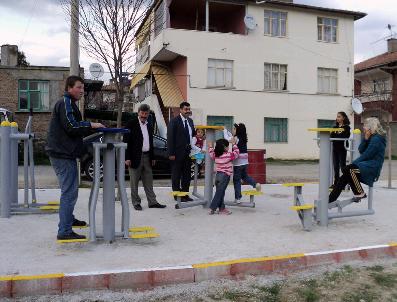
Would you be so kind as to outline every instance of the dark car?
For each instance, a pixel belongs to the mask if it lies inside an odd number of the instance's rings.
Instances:
[[[155,165],[153,167],[153,173],[154,177],[169,178],[171,175],[171,171],[170,162],[168,158],[167,147],[167,140],[164,138],[157,135],[153,135],[153,141]],[[102,142],[103,134],[101,133],[96,133],[84,138],[84,144],[86,145],[87,153],[82,157],[81,162],[81,171],[89,180],[93,180],[94,172],[93,157],[93,153],[94,153],[92,144],[95,142]],[[192,164],[192,179],[194,176],[194,164]],[[103,165],[101,160],[101,179],[102,177]],[[126,170],[126,174],[128,174],[127,169]]]

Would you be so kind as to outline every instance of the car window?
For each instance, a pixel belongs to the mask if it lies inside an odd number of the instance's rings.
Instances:
[[[154,137],[153,140],[153,144],[155,148],[166,148],[166,141],[157,137]]]

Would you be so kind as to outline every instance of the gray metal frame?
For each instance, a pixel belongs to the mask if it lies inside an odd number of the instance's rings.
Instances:
[[[320,138],[319,142],[320,148],[320,172],[319,195],[319,199],[315,201],[316,208],[314,214],[316,220],[320,226],[328,226],[329,220],[336,218],[350,217],[368,215],[373,215],[375,212],[373,208],[373,187],[368,187],[368,210],[362,210],[343,212],[343,208],[353,203],[354,203],[352,198],[344,200],[338,200],[330,204],[328,203],[329,191],[328,187],[329,185],[329,178],[331,174],[331,164],[330,166],[331,158],[331,140],[339,140],[337,139],[330,139],[330,132],[320,131]],[[351,152],[351,160],[353,161],[360,156],[359,155],[358,147],[361,142],[361,133],[353,132],[353,139],[349,141],[351,144],[350,149],[345,146],[348,151]],[[339,209],[337,213],[328,211],[335,208]]]
[[[37,204],[36,199],[34,177],[33,146],[33,140],[34,136],[31,132],[32,117],[30,114],[25,133],[18,133],[17,123],[3,123],[0,127],[0,205],[1,218],[8,218],[12,215],[17,214],[41,214],[56,213],[58,209],[46,210],[39,208],[48,204]],[[24,204],[18,203],[18,141],[24,141]],[[32,203],[29,203],[29,189],[32,191]],[[32,181],[29,187],[29,172]]]
[[[198,174],[198,169],[196,164],[195,167],[195,174],[193,184],[193,190],[192,195],[199,199],[189,202],[181,202],[181,198],[177,196],[177,203],[175,206],[176,209],[180,209],[203,205],[204,208],[209,208],[212,200],[213,194],[213,179],[214,163],[208,154],[205,158],[205,171],[204,192],[204,196],[198,193],[197,185],[198,179],[197,180]],[[209,143],[215,141],[215,129],[208,128],[206,131],[206,138],[207,148]]]
[[[89,237],[91,242],[95,242],[98,238],[102,238],[107,242],[112,243],[117,236],[125,239],[129,239],[129,234],[130,214],[125,184],[125,151],[128,145],[124,143],[116,143],[117,132],[104,132],[104,143],[93,143],[94,153],[94,178],[89,200],[89,218],[90,232]],[[96,231],[96,208],[98,200],[100,185],[100,159],[101,149],[103,154],[103,211],[102,215],[103,223],[103,233],[99,235]],[[121,232],[116,232],[115,227],[115,163],[117,157],[118,173],[117,182],[121,199],[122,212],[121,227]]]

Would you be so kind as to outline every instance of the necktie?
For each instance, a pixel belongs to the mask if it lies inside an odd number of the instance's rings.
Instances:
[[[186,118],[184,122],[185,134],[186,138],[188,143],[190,143],[190,135],[188,125]]]

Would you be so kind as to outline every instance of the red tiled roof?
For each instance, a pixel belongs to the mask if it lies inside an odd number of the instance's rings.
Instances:
[[[355,72],[357,72],[377,67],[383,66],[390,63],[397,62],[397,52],[393,52],[391,53],[387,52],[387,53],[382,54],[369,59],[359,63],[355,64]]]

